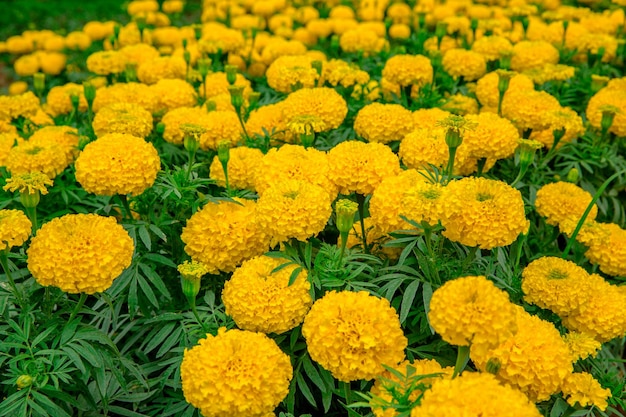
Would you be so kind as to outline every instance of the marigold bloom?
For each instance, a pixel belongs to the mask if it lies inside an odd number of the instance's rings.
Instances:
[[[518,146],[519,133],[517,129],[509,120],[502,118],[495,114],[487,112],[476,115],[469,115],[465,118],[475,123],[474,128],[465,132],[463,136],[463,146],[473,159],[485,158],[493,160],[504,159],[513,156]]]
[[[359,379],[371,379],[385,371],[382,365],[395,366],[404,359],[404,349],[407,345],[407,340],[402,331],[398,315],[386,299],[373,296],[364,291],[358,292],[344,291],[340,292],[332,291],[314,303],[303,324],[302,333],[306,340],[308,351],[312,359],[331,372],[336,379],[347,382]]]
[[[66,85],[52,87],[48,93],[46,102],[47,104],[47,110],[52,116],[56,116],[69,113],[74,109],[71,101],[71,96],[79,96],[79,111],[87,111],[87,102],[84,96],[84,90],[82,85],[71,83],[64,84]]]
[[[388,42],[383,37],[379,37],[374,31],[362,28],[356,28],[345,31],[340,37],[340,46],[343,51],[347,53],[356,52],[362,52],[366,56],[367,56],[380,52],[388,46]]]
[[[160,169],[161,162],[157,151],[151,143],[147,142],[141,138],[126,134],[112,133],[103,136],[87,145],[77,159],[75,164],[77,180],[86,191],[99,195],[131,194],[138,195],[142,193],[153,184]]]
[[[431,128],[417,128],[405,136],[401,142],[398,154],[404,165],[412,169],[427,169],[429,165],[433,165],[437,167],[443,167],[448,162],[449,154],[449,149],[445,141],[445,130],[436,126]],[[457,165],[460,161],[456,160]]]
[[[48,193],[47,186],[53,186],[53,181],[48,176],[40,172],[35,171],[11,176],[10,178],[6,179],[6,185],[2,188],[6,191],[12,191],[10,192],[18,191],[21,193],[33,194],[40,193],[44,195]]]
[[[322,121],[321,129],[315,131],[317,132],[330,130],[339,127],[344,120],[347,113],[347,105],[345,100],[334,89],[322,87],[323,88],[302,88],[290,94],[284,101],[282,106],[284,119],[287,122],[295,117],[304,115],[315,116],[319,117]]]
[[[339,187],[339,192],[346,195],[354,192],[364,195],[371,194],[384,179],[401,173],[397,156],[385,145],[378,143],[366,143],[355,141],[347,141],[339,144],[329,151],[330,169],[329,173],[330,179]]]
[[[340,59],[331,59],[331,60],[323,62],[322,72],[319,83],[321,85],[327,83],[334,87],[340,85],[345,88],[357,85],[364,85],[371,81],[368,73],[360,69],[356,64],[347,62]]]
[[[137,78],[143,83],[149,85],[155,84],[159,81],[165,79],[184,79],[186,74],[186,62],[182,57],[174,56],[160,56],[153,59],[142,62],[137,69]]]
[[[227,165],[229,182],[230,187],[243,190],[246,189],[251,190],[255,190],[257,168],[262,162],[264,156],[262,152],[258,149],[243,146],[230,149],[230,157]],[[217,155],[213,159],[210,168],[210,177],[216,181],[217,185],[225,188],[225,177],[222,165]]]
[[[217,203],[208,203],[191,217],[183,229],[181,238],[185,245],[185,252],[193,259],[206,265],[210,273],[216,274],[220,271],[231,272],[244,261],[264,253],[269,247],[269,239],[264,231],[258,227],[255,217],[256,203],[249,200],[235,199],[234,202],[225,201]]]
[[[453,367],[443,367],[436,361],[432,359],[423,359],[412,362],[404,361],[396,366],[391,367],[396,371],[403,375],[403,379],[387,370],[378,377],[370,391],[370,395],[374,398],[369,402],[373,412],[376,417],[394,417],[398,415],[397,411],[393,408],[383,408],[395,403],[394,396],[401,396],[406,395],[407,391],[411,390],[409,397],[409,401],[416,401],[423,391],[417,388],[421,385],[428,388],[436,381],[443,378],[451,378],[453,371]],[[432,375],[428,377],[423,377],[426,375]]]
[[[304,181],[292,179],[278,179],[275,184],[263,192],[258,201],[256,214],[258,223],[272,238],[273,244],[286,241],[291,238],[303,241],[321,232],[325,227],[332,212],[330,196],[326,190],[319,186]]]
[[[425,392],[420,405],[414,408],[411,413],[411,417],[463,416],[470,417],[499,417],[505,415],[509,417],[540,417],[541,415],[534,404],[521,392],[507,385],[501,385],[493,375],[486,373],[474,373],[466,372],[454,379],[441,379],[434,381],[431,389]]]
[[[596,357],[598,352],[601,348],[601,343],[597,341],[594,337],[586,333],[574,332],[569,332],[562,337],[570,351],[572,362],[576,362],[580,359],[585,359],[588,357]]]
[[[472,351],[483,354],[489,349],[495,347],[516,332],[515,310],[506,292],[497,288],[494,284],[483,276],[470,276],[449,281],[433,293],[428,316],[430,324],[448,343],[459,346],[471,346]]]
[[[582,268],[570,261],[555,257],[543,257],[531,262],[522,272],[522,289],[524,293],[524,300],[529,303],[537,305],[542,308],[549,309],[561,316],[566,316],[575,311],[590,298],[592,289],[589,279],[589,274]]]
[[[616,83],[609,83],[609,85],[599,90],[589,101],[586,110],[586,115],[591,125],[598,129],[601,129],[602,113],[605,106],[613,106],[621,110],[616,112],[612,123],[609,132],[613,133],[619,137],[626,137],[626,93],[623,88],[626,86]]]
[[[563,130],[564,133],[557,145],[557,149],[565,143],[571,142],[585,133],[585,129],[582,118],[576,112],[570,108],[563,108],[549,112],[545,115],[548,127],[544,130],[532,132],[530,138],[542,142],[546,148],[551,149],[554,145],[554,130]]]
[[[93,104],[93,111],[97,113],[100,109],[116,103],[122,103],[134,104],[143,108],[152,113],[156,112],[159,107],[159,98],[157,95],[157,90],[152,86],[148,86],[144,84],[134,83],[119,83],[98,89]]]
[[[86,61],[87,68],[92,72],[99,75],[119,74],[125,70],[127,61],[125,55],[124,55],[118,51],[98,51],[100,52],[95,52],[88,57]]]
[[[573,373],[567,376],[563,382],[561,388],[568,403],[572,406],[580,405],[581,407],[594,406],[603,411],[607,408],[608,404],[607,399],[612,396],[610,390],[602,387],[598,381],[589,373],[583,372],[581,373]]]
[[[522,71],[543,66],[547,64],[558,64],[559,60],[559,53],[557,48],[548,42],[544,41],[521,41],[513,46],[513,56],[511,60],[511,69],[517,71]]]
[[[393,83],[403,87],[415,85],[419,87],[433,82],[433,68],[430,59],[422,55],[395,55],[387,60],[382,72],[383,77]]]
[[[208,269],[204,264],[191,260],[193,261],[184,261],[183,264],[178,265],[177,270],[184,278],[188,279],[199,280],[210,271]]]
[[[563,109],[555,97],[544,91],[536,91],[532,90],[514,90],[505,94],[502,103],[502,115],[513,122],[519,129],[526,130],[530,129],[535,130],[544,130],[550,127],[551,121],[549,113]]]
[[[185,124],[190,124],[202,127],[208,129],[210,120],[207,116],[208,113],[204,107],[180,107],[169,111],[162,117],[161,122],[165,127],[163,133],[163,137],[167,142],[178,145],[182,145],[184,140],[184,133],[180,127]]]
[[[193,348],[185,350],[181,367],[181,377],[184,396],[189,403],[200,409],[203,416],[210,417],[266,417],[288,394],[290,381],[293,375],[293,371],[289,357],[281,351],[274,341],[263,334],[239,330],[227,330],[221,327],[216,336],[209,335]]]
[[[219,143],[223,141],[227,141],[234,145],[240,142],[242,132],[241,125],[237,117],[236,113],[228,111],[212,111],[203,116],[200,121],[199,125],[206,129],[206,132],[201,135],[199,140],[201,149],[206,150],[216,150]]]
[[[284,101],[276,103],[262,106],[252,111],[246,123],[246,130],[251,137],[259,136],[263,138],[266,134],[270,135],[272,144],[281,143],[291,143],[295,142],[297,136],[292,133],[287,127],[287,121],[283,115]]]
[[[471,50],[484,56],[487,61],[495,61],[502,57],[505,54],[511,53],[513,51],[513,47],[510,41],[504,37],[500,36],[483,36],[473,42]]]
[[[546,222],[551,225],[556,226],[565,223],[568,219],[579,220],[592,200],[593,196],[588,192],[572,183],[562,181],[544,185],[537,192],[535,203],[535,207],[538,213],[546,218]],[[598,210],[597,206],[594,206],[587,216],[588,221],[596,218]]]
[[[480,103],[485,107],[491,109],[496,113],[499,99],[499,93],[498,89],[499,77],[498,73],[494,71],[487,74],[478,80],[476,84],[476,96]],[[509,86],[505,95],[506,96],[519,91],[534,91],[534,86],[533,81],[529,77],[522,74],[517,74],[512,77],[509,82]]]
[[[312,88],[316,86],[319,75],[316,69],[312,67],[313,58],[305,55],[299,56],[282,56],[276,59],[269,67],[266,72],[267,82],[270,87],[279,92],[287,94],[291,93],[295,87],[306,88]]]
[[[447,50],[443,56],[442,64],[445,71],[453,77],[462,77],[467,81],[472,81],[481,78],[487,72],[487,64],[485,58],[479,53],[462,49],[454,49]]]
[[[68,157],[67,148],[53,141],[43,141],[40,143],[32,143],[29,141],[25,141],[11,148],[5,161],[7,170],[13,175],[25,174],[32,172],[42,172],[52,179],[65,170],[71,162],[72,158]]]
[[[482,178],[468,177],[448,184],[445,197],[442,201],[442,216],[441,223],[446,229],[443,233],[448,239],[469,246],[478,246],[483,249],[491,249],[495,247],[509,245],[515,241],[520,234],[528,232],[529,222],[525,216],[524,203],[520,192],[504,182]]]
[[[354,123],[354,129],[356,134],[371,142],[387,143],[400,140],[414,129],[413,116],[411,112],[400,105],[396,104],[389,104],[374,103],[364,106],[357,114]]]
[[[12,247],[21,246],[29,237],[31,233],[32,224],[28,217],[20,210],[2,209],[0,212],[0,251],[10,251]]]
[[[143,138],[147,137],[153,129],[153,119],[152,114],[143,108],[129,103],[117,103],[100,109],[93,120],[92,126],[97,137],[112,133],[116,133],[127,134]]]
[[[134,249],[133,240],[124,229],[113,217],[105,217],[93,214],[68,214],[44,224],[33,239],[27,252],[28,258],[28,268],[37,282],[44,286],[53,285],[68,293],[84,293],[91,294],[104,291],[110,287],[113,281],[130,265]]]
[[[622,229],[619,225],[611,223],[596,223],[605,237],[601,240],[594,240],[588,243],[589,248],[585,255],[592,264],[598,264],[601,271],[607,274],[615,276],[626,276],[626,230]]]
[[[333,201],[337,194],[337,187],[330,179],[330,168],[329,159],[327,154],[314,148],[304,148],[303,146],[286,144],[279,148],[271,148],[262,158],[256,167],[255,182],[256,191],[261,195],[269,188],[275,184],[277,180],[283,180],[292,179],[304,181],[319,186],[327,191]]]
[[[553,324],[526,313],[522,307],[514,306],[517,316],[517,332],[506,339],[498,346],[490,350],[480,352],[472,349],[471,358],[478,369],[485,371],[492,365],[499,369],[495,373],[496,377],[525,393],[531,401],[536,402],[547,400],[553,394],[559,391],[564,378],[572,372],[573,368],[568,347]]]
[[[162,110],[171,110],[180,107],[191,107],[197,104],[197,99],[195,90],[190,84],[183,80],[179,79],[161,79],[153,85],[150,88],[158,99],[157,109]]]
[[[246,261],[235,270],[231,278],[225,283],[222,295],[226,314],[230,315],[240,329],[258,332],[281,334],[294,328],[302,322],[312,303],[312,299],[309,291],[310,287],[306,271],[299,272],[295,280],[290,284],[291,276],[298,265],[293,264],[272,273],[274,269],[290,261],[289,260],[265,256],[261,256]]]

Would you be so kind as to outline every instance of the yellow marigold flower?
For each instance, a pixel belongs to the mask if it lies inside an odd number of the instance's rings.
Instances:
[[[35,194],[38,192],[45,196],[48,192],[47,186],[53,186],[53,181],[46,175],[40,172],[35,171],[11,176],[10,178],[6,179],[6,184],[3,189],[10,192],[19,191],[20,193]]]
[[[533,82],[539,85],[551,81],[564,81],[574,77],[575,71],[575,67],[559,64],[546,64],[540,67],[535,67],[524,71],[523,73],[531,78]]]
[[[38,145],[45,145],[51,143],[57,144],[63,148],[70,163],[78,153],[79,136],[76,128],[68,126],[46,126],[36,130],[29,139],[30,143]]]
[[[478,114],[479,110],[478,107],[478,103],[476,99],[459,93],[454,95],[447,98],[445,103],[442,107],[443,110],[460,115]]]
[[[17,81],[13,82],[9,85],[8,90],[9,95],[17,95],[22,94],[27,91],[28,91],[29,86],[27,85],[29,84],[24,81]]]
[[[110,287],[113,281],[130,265],[134,249],[133,240],[124,229],[113,217],[105,217],[93,214],[68,214],[44,224],[33,239],[27,253],[28,257],[28,268],[38,283],[44,286],[53,285],[68,293],[84,293],[91,294],[104,291]]]
[[[164,79],[181,79],[185,78],[186,72],[186,62],[182,57],[174,56],[165,56],[161,57],[157,57],[151,60],[146,61],[140,64],[137,69],[137,77],[142,83],[150,85]]]
[[[519,133],[516,127],[508,120],[500,117],[496,114],[492,113],[483,113],[476,115],[469,115],[465,118],[475,123],[475,127],[471,130],[466,131],[463,136],[463,141],[462,145],[472,158],[485,158],[494,160],[509,158],[514,154],[518,146]]]
[[[546,218],[546,222],[551,225],[556,226],[561,224],[570,219],[577,221],[580,219],[593,198],[591,194],[574,184],[567,182],[557,182],[544,185],[537,192],[535,203],[535,207],[538,213]],[[588,221],[596,218],[598,210],[597,206],[594,206],[587,217]]]
[[[462,77],[467,81],[472,81],[481,78],[487,72],[487,66],[485,58],[479,53],[462,49],[454,49],[447,50],[443,56],[442,64],[445,71],[453,77]]]
[[[414,408],[411,413],[411,417],[463,416],[470,417],[499,417],[505,415],[509,417],[540,417],[541,415],[534,404],[521,392],[507,385],[501,385],[493,375],[486,373],[474,373],[466,372],[462,375],[454,379],[440,379],[433,382],[431,389],[425,392],[420,405]]]
[[[138,195],[142,193],[153,184],[160,169],[161,163],[158,153],[152,144],[141,138],[126,134],[112,133],[103,136],[87,145],[75,162],[76,174],[76,179],[86,191],[99,195],[131,194]]]
[[[211,54],[217,53],[219,50],[223,53],[236,52],[244,46],[245,40],[241,31],[228,28],[204,24],[202,37],[198,42],[199,50],[204,53]]]
[[[216,274],[220,271],[231,272],[244,261],[253,257],[261,255],[269,249],[269,239],[264,231],[258,227],[255,217],[256,205],[254,201],[236,199],[232,202],[226,201],[215,203],[209,203],[191,217],[183,229],[181,238],[185,245],[185,252],[193,259],[206,265],[210,273]]]
[[[549,128],[551,120],[548,115],[552,112],[562,110],[562,108],[556,98],[545,91],[525,90],[518,90],[505,94],[502,103],[502,115],[513,122],[519,129],[525,130],[529,129],[536,130],[543,130]]]
[[[117,103],[103,108],[98,112],[93,120],[92,126],[97,137],[112,133],[116,133],[127,134],[143,138],[147,137],[151,133],[153,126],[153,118],[150,112],[141,107],[127,103]]]
[[[321,85],[327,83],[334,87],[340,85],[345,88],[357,85],[364,85],[370,83],[370,77],[368,73],[360,69],[356,64],[347,62],[339,59],[331,59],[331,60],[323,62],[322,72],[319,83]]]
[[[280,334],[292,329],[301,323],[313,302],[309,291],[310,287],[306,271],[300,271],[294,281],[290,284],[291,276],[298,265],[290,265],[275,272],[271,272],[276,268],[290,261],[289,260],[265,256],[260,256],[247,261],[235,270],[231,278],[225,283],[222,295],[226,314],[230,315],[240,329],[258,332]]]
[[[227,167],[230,187],[243,190],[246,189],[251,190],[255,190],[257,168],[262,162],[264,156],[262,152],[258,149],[243,146],[230,149],[230,157]],[[223,168],[216,154],[210,166],[210,177],[216,181],[217,185],[225,188],[225,178]]]
[[[115,22],[109,21],[110,22],[90,21],[83,26],[83,32],[89,36],[91,40],[101,40],[113,34]]]
[[[482,106],[493,109],[496,113],[499,99],[499,93],[498,89],[499,77],[498,73],[495,71],[487,74],[478,80],[476,86],[476,96]],[[532,79],[522,74],[517,74],[510,79],[509,86],[505,95],[505,97],[517,91],[534,91],[534,85]]]
[[[23,94],[12,96],[0,96],[0,120],[6,120],[15,119],[21,116],[28,117],[35,115],[40,108],[39,100],[31,90]]]
[[[511,60],[511,69],[515,71],[523,71],[543,66],[547,64],[558,64],[559,60],[559,54],[558,49],[548,42],[539,40],[541,41],[523,41],[519,42],[513,46],[513,56]]]
[[[598,264],[602,272],[614,276],[626,276],[626,230],[622,229],[619,225],[611,223],[598,223],[597,226],[604,235],[604,239],[589,242],[589,248],[585,255],[592,264]]]
[[[475,41],[472,45],[471,50],[482,55],[487,61],[495,61],[499,59],[504,55],[513,52],[513,46],[509,40],[501,36],[483,36]]]
[[[315,116],[319,117],[322,121],[321,125],[323,128],[317,132],[330,130],[339,127],[344,120],[347,113],[347,105],[345,100],[334,89],[322,87],[323,88],[302,88],[292,93],[284,100],[282,105],[284,120],[287,122],[295,117],[303,115]]]
[[[100,52],[95,52],[88,57],[86,61],[87,68],[92,72],[99,75],[119,74],[125,70],[127,62],[126,56],[118,51],[98,51]]]
[[[570,351],[572,362],[576,362],[580,359],[585,359],[588,357],[596,357],[598,352],[601,348],[601,343],[597,341],[594,337],[585,333],[575,332],[568,332],[563,338],[567,345]]]
[[[611,84],[601,89],[589,100],[586,110],[586,117],[594,128],[600,129],[601,125],[602,115],[604,107],[608,105],[613,106],[621,110],[616,112],[611,126],[609,132],[613,133],[617,136],[622,137],[626,137],[626,93],[623,85]]]
[[[602,62],[611,62],[616,56],[619,43],[618,39],[612,35],[600,33],[588,33],[583,35],[578,39],[580,52],[585,53],[589,53],[593,55],[599,55],[601,47],[604,51],[602,57]]]
[[[563,394],[566,398],[567,402],[572,406],[580,405],[581,407],[594,406],[603,411],[607,408],[608,404],[607,399],[612,397],[610,390],[602,387],[598,381],[589,373],[583,372],[581,373],[573,373],[567,376],[563,382],[561,387]]]
[[[40,63],[41,71],[46,74],[51,75],[58,75],[64,70],[66,65],[67,59],[66,55],[58,52],[38,52],[38,58]]]
[[[51,141],[42,141],[39,143],[33,143],[29,141],[25,141],[10,149],[6,162],[6,168],[13,176],[33,172],[42,172],[52,179],[65,170],[71,162],[71,158],[68,157],[66,148],[58,143]]]
[[[93,105],[93,111],[97,112],[101,109],[115,103],[127,103],[136,105],[142,107],[152,113],[156,112],[159,106],[159,98],[153,85],[152,87],[139,83],[118,83],[107,87],[98,89]]]
[[[419,87],[433,82],[433,68],[430,59],[422,55],[395,55],[387,60],[382,72],[383,77],[393,83],[403,87],[415,85]]]
[[[489,368],[497,368],[495,374],[498,379],[525,393],[531,401],[536,402],[547,400],[553,394],[559,391],[561,384],[565,377],[571,373],[573,369],[568,347],[553,324],[526,313],[522,307],[514,306],[517,316],[517,332],[506,339],[498,346],[490,350],[482,352],[471,350],[471,358],[478,369],[485,371]]]
[[[91,46],[92,42],[91,38],[88,35],[81,31],[75,31],[68,34],[65,39],[65,45],[68,49],[84,51]]]
[[[199,125],[205,128],[206,132],[200,137],[200,147],[204,150],[216,150],[219,142],[227,141],[234,145],[240,142],[242,130],[241,125],[237,117],[236,113],[228,111],[213,111],[207,113],[200,121]]]
[[[339,192],[346,195],[353,192],[365,195],[371,194],[384,179],[400,173],[399,160],[388,146],[378,143],[366,143],[355,141],[345,141],[334,147],[328,154],[330,163],[329,178],[339,187]]]
[[[313,59],[305,55],[298,56],[282,56],[276,59],[269,67],[266,72],[267,82],[270,87],[279,92],[288,94],[298,88],[312,88],[316,86],[319,75],[316,69],[311,66]]]
[[[185,350],[181,367],[181,374],[183,393],[187,402],[200,409],[201,414],[207,417],[267,417],[287,395],[289,390],[289,383],[293,376],[293,371],[289,356],[282,352],[276,343],[264,334],[239,330],[220,328],[216,336],[209,335],[190,350]]]
[[[504,182],[482,178],[468,177],[448,184],[442,206],[443,217],[440,222],[446,229],[443,233],[448,239],[469,246],[478,246],[483,249],[491,249],[496,247],[509,245],[515,241],[520,233],[527,233],[529,226],[529,221],[525,218],[524,205],[520,192]]]
[[[22,245],[29,237],[31,233],[32,224],[28,217],[20,210],[2,209],[4,210],[0,210],[0,251],[10,251],[12,247],[17,247]]]
[[[516,331],[516,326],[514,306],[509,300],[508,294],[504,291],[497,288],[493,283],[483,276],[470,276],[449,281],[433,293],[428,316],[431,325],[442,337],[448,343],[458,346],[471,346],[473,352],[479,352],[483,354],[489,349],[495,347]]]
[[[371,142],[387,143],[400,140],[407,134],[414,129],[412,112],[397,104],[389,104],[373,103],[365,106],[357,113],[354,123],[354,129],[356,134]]]
[[[182,145],[184,140],[184,134],[181,128],[182,125],[187,124],[193,124],[208,129],[207,116],[208,113],[204,107],[180,107],[169,111],[162,117],[161,122],[165,127],[163,134],[163,137],[167,142],[178,145]]]
[[[394,401],[394,396],[405,396],[410,389],[409,401],[416,401],[423,391],[417,387],[421,386],[428,388],[436,381],[443,378],[451,378],[453,371],[453,367],[443,367],[436,361],[432,359],[423,359],[412,362],[404,361],[396,366],[391,367],[403,376],[401,378],[387,370],[378,377],[370,391],[370,395],[374,398],[369,402],[373,412],[376,417],[395,417],[399,414],[396,409],[389,407],[395,405],[401,405]]]
[[[388,34],[391,39],[405,40],[411,36],[411,27],[405,24],[393,24],[389,27]]]
[[[34,54],[22,56],[16,59],[13,65],[14,70],[16,74],[22,77],[27,77],[31,76],[36,73],[40,70],[40,64],[38,56]]]
[[[575,311],[591,297],[592,288],[589,279],[589,274],[582,268],[570,261],[555,257],[543,257],[531,262],[522,272],[522,289],[524,293],[524,300],[529,303],[537,305],[542,308],[551,310],[561,316],[566,316]]]
[[[380,52],[384,49],[388,47],[388,43],[384,37],[380,37],[372,30],[360,28],[356,28],[345,31],[340,37],[340,46],[343,51],[347,53],[358,52],[362,52],[364,56],[369,56]]]
[[[122,48],[118,51],[126,57],[127,63],[134,64],[138,68],[145,62],[151,61],[159,57],[160,55],[158,50],[152,46],[144,43],[129,45]]]
[[[263,137],[266,133],[272,137],[271,143],[274,144],[281,142],[286,143],[293,143],[296,138],[287,127],[286,121],[283,115],[284,101],[278,103],[262,106],[252,111],[246,123],[246,132],[253,137],[257,135]]]
[[[315,302],[305,318],[302,329],[302,333],[306,340],[307,348],[312,359],[331,372],[336,379],[347,382],[360,379],[371,379],[385,371],[382,365],[395,366],[404,359],[404,350],[407,345],[407,340],[402,331],[398,315],[386,299],[373,296],[364,291],[358,292],[343,291],[341,292],[331,291]]]
[[[623,337],[626,333],[626,317],[623,313],[626,308],[626,292],[620,290],[620,287],[610,284],[597,274],[593,274],[589,276],[590,284],[590,294],[586,303],[583,303],[579,309],[568,316],[563,318],[563,323],[565,327],[571,330],[588,334],[592,336],[597,340],[604,343],[617,337]]]
[[[196,92],[192,86],[184,80],[178,79],[160,79],[157,83],[150,87],[155,95],[158,99],[158,104],[157,108],[161,110],[171,110],[180,107],[191,107],[197,104]]]
[[[440,108],[433,108],[429,109],[420,109],[413,112],[413,117],[414,121],[415,129],[432,129],[436,127],[437,122],[446,118],[452,114],[448,111],[444,110]]]
[[[438,126],[433,128],[419,128],[406,135],[400,144],[398,155],[399,155],[404,165],[412,169],[428,169],[429,165],[433,165],[439,168],[446,166],[449,158],[449,149],[446,143],[445,138],[446,131]],[[466,165],[469,156],[464,147],[460,146],[457,152],[455,160],[455,173],[460,173],[460,168]]]
[[[186,261],[182,264],[178,265],[177,269],[180,274],[185,278],[189,279],[200,280],[202,276],[206,275],[209,271],[207,267],[203,264],[192,260],[193,261]]]
[[[564,130],[565,133],[558,143],[557,147],[561,146],[565,143],[571,142],[585,133],[585,129],[582,118],[571,108],[566,107],[555,111],[551,111],[545,115],[549,127],[544,130],[532,132],[530,138],[542,142],[546,148],[550,149],[554,144],[554,139],[553,130]]]
[[[301,41],[288,41],[281,38],[270,40],[264,47],[261,54],[260,59],[265,65],[269,65],[276,59],[281,56],[290,55],[303,55],[307,53],[307,48]]]
[[[203,83],[199,86],[198,90],[201,97],[205,97],[205,84],[206,86],[206,99],[224,94],[229,94],[228,88],[230,85],[225,72],[215,72],[207,75]],[[246,99],[252,91],[250,81],[240,74],[236,74],[234,86],[244,87],[243,95]]]
[[[5,133],[0,133],[0,166],[6,166],[6,161],[7,163],[9,153],[12,148],[18,144],[23,142],[23,139],[16,133],[11,133],[7,132]],[[1,125],[0,128],[1,131]]]
[[[289,179],[278,179],[271,187],[264,191],[258,201],[256,214],[258,223],[272,238],[272,244],[286,241],[291,238],[303,241],[321,232],[325,227],[332,212],[330,196],[326,190],[319,186],[301,180]]]
[[[330,179],[330,169],[329,159],[326,153],[313,148],[307,148],[297,145],[285,145],[279,148],[271,148],[256,167],[255,189],[261,195],[269,188],[275,184],[277,180],[292,179],[304,181],[319,186],[327,191],[333,201],[337,194],[337,187]]]
[[[162,4],[161,8],[163,12],[169,14],[178,13],[182,12],[184,8],[185,2],[181,0],[167,0],[162,3]]]

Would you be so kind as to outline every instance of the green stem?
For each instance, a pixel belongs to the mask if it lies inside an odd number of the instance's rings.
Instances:
[[[208,333],[208,330],[205,325],[203,321],[201,320],[196,307],[195,298],[193,300],[190,296],[188,299],[190,306],[195,318],[198,323],[202,328],[205,333]]]
[[[527,171],[529,166],[528,165],[526,166],[522,166],[521,165],[520,170],[517,176],[514,180],[510,185],[512,187],[514,187],[525,175]]]
[[[231,194],[230,186],[229,181],[228,170],[227,166],[227,162],[221,162],[220,160],[223,169],[225,180],[225,186],[227,194],[228,195],[230,196]]]
[[[246,128],[245,123],[241,115],[241,109],[239,108],[237,109],[236,110],[237,116],[243,131],[246,141],[250,142],[250,137],[248,133]]]
[[[37,230],[38,230],[38,224],[37,211],[36,207],[27,207],[25,206],[24,208],[28,217],[30,220],[32,224],[32,234],[35,235]]]
[[[341,244],[339,257],[335,266],[337,270],[341,265],[347,244],[347,241],[349,234],[348,232],[342,232],[340,233],[341,237]]]
[[[366,231],[364,220],[364,216],[365,196],[361,194],[357,193],[356,198],[358,205],[358,209],[359,217],[361,228],[361,237],[362,241],[363,249],[366,254],[369,254],[369,248],[367,244]]]
[[[195,161],[195,157],[196,151],[189,151],[188,154],[188,163],[186,176],[189,180],[190,179],[192,167]]]
[[[596,203],[599,198],[604,192],[610,183],[619,176],[626,173],[626,170],[614,173],[611,177],[610,177],[602,184],[593,197],[579,221],[574,231],[571,236],[568,240],[566,247],[562,255],[563,258],[566,258],[573,244],[587,217]]]
[[[10,272],[8,261],[8,250],[2,250],[0,253],[0,263],[7,277],[7,279],[17,301],[19,306],[23,306],[23,301],[20,293],[19,292]]]
[[[132,221],[133,217],[132,216],[132,211],[131,209],[126,195],[118,194],[117,195],[118,199],[120,200],[121,204],[124,209],[126,216],[129,221]]]
[[[348,382],[342,382],[343,386],[344,393],[344,397],[346,404],[346,406],[349,406],[352,401],[351,394],[352,389],[351,391],[350,383]]]
[[[76,316],[79,312],[80,310],[83,306],[87,298],[87,294],[83,293],[81,293],[80,298],[78,302],[72,312],[70,317],[68,321],[68,323],[72,321]]]
[[[502,104],[504,96],[504,95],[506,91],[502,92],[499,92],[499,97],[498,101],[497,112],[498,116],[502,117]]]
[[[469,346],[459,346],[458,349],[456,363],[454,368],[453,377],[454,378],[459,375],[465,368],[469,360],[470,348]]]
[[[450,182],[453,176],[453,172],[455,156],[456,155],[457,147],[449,147],[449,157],[448,164],[446,170],[446,184]]]
[[[466,258],[465,259],[462,265],[462,269],[465,270],[466,267],[469,266],[475,257],[478,250],[478,246],[475,246],[470,248]]]

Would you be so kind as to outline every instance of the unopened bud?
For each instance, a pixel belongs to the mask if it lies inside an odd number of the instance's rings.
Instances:
[[[236,78],[238,69],[237,66],[231,65],[227,65],[226,64],[225,69],[227,80],[228,82],[231,86],[235,84],[237,77]]]
[[[573,183],[577,183],[580,177],[580,173],[579,172],[576,168],[571,168],[567,175],[567,181]]]
[[[33,75],[33,82],[34,88],[37,94],[40,95],[42,94],[44,89],[45,89],[45,74],[40,72],[38,72]]]
[[[160,122],[156,124],[156,133],[161,134],[163,134],[165,130],[165,124],[161,122]]]
[[[227,164],[230,158],[230,149],[231,145],[230,141],[224,140],[219,142],[217,148],[217,152],[218,160],[223,164]]]
[[[86,100],[89,105],[91,105],[95,99],[96,95],[96,89],[94,85],[90,82],[87,81],[83,83],[83,85],[84,95]]]
[[[20,192],[20,201],[25,208],[36,208],[40,201],[40,190],[32,190],[35,192],[31,193],[27,190]]]
[[[238,112],[243,105],[243,93],[244,87],[242,86],[232,85],[228,87],[229,94],[230,92],[231,103],[235,108]]]
[[[319,76],[321,76],[322,72],[323,66],[322,62],[318,60],[315,60],[311,62],[311,66],[315,69]]]
[[[601,110],[602,114],[600,125],[603,132],[607,132],[613,124],[615,116],[619,111],[618,107],[608,106],[602,106]]]
[[[249,94],[249,106],[252,108],[256,107],[257,103],[258,104],[260,97],[261,94],[258,92],[254,91]]]
[[[210,70],[211,64],[212,63],[210,58],[202,58],[198,60],[198,70],[202,77],[203,83]]]
[[[518,140],[519,145],[518,147],[520,154],[520,165],[528,167],[533,161],[536,150],[542,148],[543,144],[535,140],[523,139]]]
[[[17,378],[16,383],[18,389],[21,389],[29,387],[33,384],[34,380],[33,379],[30,375],[21,375]]]
[[[358,205],[357,203],[347,199],[341,199],[337,201],[335,208],[336,218],[336,224],[338,229],[340,233],[349,233],[354,223],[354,217],[358,210]]]

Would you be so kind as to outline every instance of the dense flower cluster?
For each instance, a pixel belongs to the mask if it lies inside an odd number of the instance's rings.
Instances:
[[[104,291],[111,286],[112,282],[130,265],[134,249],[133,241],[123,227],[117,224],[114,218],[90,214],[68,214],[45,223],[33,239],[28,250],[28,268],[39,283],[44,286],[55,286],[69,293],[84,293],[91,294]]]
[[[331,372],[335,378],[346,382],[359,379],[371,379],[383,372],[383,365],[396,366],[404,359],[404,350],[407,344],[407,340],[402,331],[397,313],[385,298],[378,298],[365,292],[331,291],[314,303],[304,321],[302,332],[306,340],[308,351],[312,359]]]

